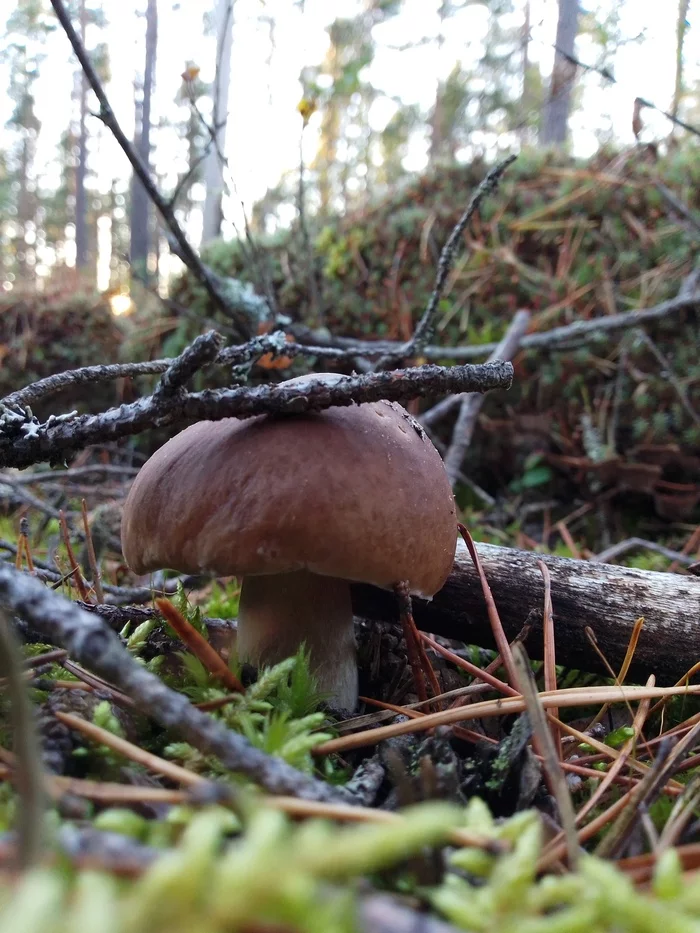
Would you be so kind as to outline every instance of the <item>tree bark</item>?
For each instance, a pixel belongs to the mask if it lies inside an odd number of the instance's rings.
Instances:
[[[676,682],[700,657],[700,578],[646,571],[594,562],[580,561],[478,543],[477,550],[509,640],[515,637],[527,621],[534,625],[525,644],[532,658],[542,658],[542,613],[544,586],[537,560],[543,560],[550,572],[554,615],[557,664],[576,669],[609,674],[586,635],[586,626],[594,631],[599,646],[614,671],[620,670],[636,620],[643,616],[645,621],[630,671],[630,678],[645,680],[652,672],[660,685]],[[492,647],[494,643],[479,580],[465,546],[459,541],[453,572],[442,590],[430,602],[414,599],[414,614],[418,627],[425,631],[469,643]],[[356,614],[371,619],[398,619],[394,595],[367,585],[353,585],[353,606]]]
[[[157,8],[157,0],[148,0],[146,16],[146,50],[140,123],[140,130],[135,141],[135,146],[144,164],[149,167],[151,150],[150,139],[151,117],[151,102],[155,73],[158,19]],[[140,180],[134,177],[132,184],[130,265],[146,277],[149,246],[150,201],[149,196]]]
[[[233,0],[217,0],[215,19],[217,39],[217,61],[213,95],[212,128],[216,137],[211,140],[207,156],[204,161],[203,176],[206,190],[203,217],[202,243],[206,243],[220,236],[222,220],[222,200],[224,185],[222,157],[224,153],[228,112],[229,89],[231,78],[231,62],[233,31]]]
[[[555,45],[556,51],[548,98],[545,108],[541,140],[542,145],[562,145],[566,142],[568,133],[568,121],[574,80],[577,66],[572,62],[580,12],[579,0],[559,0],[559,10]]]

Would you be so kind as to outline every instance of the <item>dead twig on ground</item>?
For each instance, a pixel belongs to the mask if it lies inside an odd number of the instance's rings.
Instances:
[[[165,728],[173,731],[204,754],[217,756],[225,766],[246,776],[271,793],[282,793],[326,801],[353,802],[348,794],[294,768],[282,760],[274,758],[255,748],[242,736],[230,731],[209,715],[198,710],[182,695],[169,688],[130,656],[118,638],[98,616],[87,613],[49,589],[38,580],[5,564],[0,564],[0,603],[29,623],[34,629],[49,636],[54,643],[58,642],[77,660],[132,698],[140,710]]]
[[[459,403],[460,409],[453,430],[451,443],[443,459],[447,474],[453,487],[457,484],[463,461],[472,439],[479,412],[483,404],[483,394],[466,393],[450,397],[451,406]],[[526,331],[530,320],[529,311],[520,310],[515,315],[503,338],[490,356],[488,361],[501,360],[511,360],[518,350],[520,342]],[[421,420],[425,421],[425,415]]]
[[[692,577],[579,560],[480,543],[475,545],[494,596],[507,637],[513,639],[527,619],[535,623],[525,645],[532,658],[542,657],[542,578],[538,560],[543,560],[551,574],[551,592],[556,624],[555,638],[558,664],[579,670],[608,673],[591,647],[585,629],[592,628],[610,664],[618,671],[623,662],[638,618],[645,618],[644,628],[634,653],[630,674],[644,680],[653,672],[659,683],[674,683],[688,670],[688,658],[700,657],[700,629],[691,621],[700,615],[700,581]],[[430,602],[414,598],[414,617],[420,630],[490,648],[495,640],[484,603],[479,578],[465,546],[459,541],[452,572],[442,589]],[[353,584],[351,588],[355,613],[362,618],[390,620],[396,617],[393,596],[367,585]]]

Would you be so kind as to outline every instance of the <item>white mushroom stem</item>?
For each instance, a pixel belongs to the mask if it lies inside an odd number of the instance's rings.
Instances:
[[[280,574],[245,577],[242,584],[238,618],[237,651],[240,659],[256,665],[276,663],[295,654],[303,641],[310,655],[311,668],[318,681],[319,690],[333,703],[350,710],[356,707],[358,698],[357,667],[350,589],[348,581],[302,571]]]

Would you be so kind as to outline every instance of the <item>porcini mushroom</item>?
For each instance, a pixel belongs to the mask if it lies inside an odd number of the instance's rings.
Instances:
[[[453,565],[457,537],[455,502],[440,456],[420,426],[399,404],[381,401],[311,413],[199,422],[179,433],[156,452],[139,472],[125,503],[122,520],[122,547],[128,565],[139,574],[166,567],[188,573],[212,572],[242,578],[237,640],[238,657],[255,664],[273,663],[292,655],[304,641],[320,688],[343,708],[353,709],[357,701],[357,669],[349,581],[363,581],[386,589],[405,579],[412,594],[430,598],[442,587]],[[311,378],[335,381],[337,373],[288,380],[287,385]]]

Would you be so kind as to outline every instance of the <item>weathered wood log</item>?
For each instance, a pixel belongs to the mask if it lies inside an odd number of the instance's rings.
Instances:
[[[607,564],[562,558],[484,544],[476,545],[506,633],[512,640],[528,619],[534,625],[525,645],[532,658],[542,658],[542,612],[544,584],[537,560],[543,560],[550,571],[554,615],[557,663],[573,669],[607,673],[584,631],[589,626],[596,635],[598,645],[615,671],[620,670],[635,622],[641,616],[645,620],[629,676],[634,679],[645,679],[653,672],[659,685],[676,682],[700,657],[700,579],[689,576],[639,570]],[[443,588],[431,602],[414,599],[414,614],[418,627],[424,631],[486,647],[494,646],[479,579],[465,546],[460,540],[452,574]],[[392,620],[398,617],[393,595],[370,586],[354,585],[353,603],[356,614],[369,618]]]

